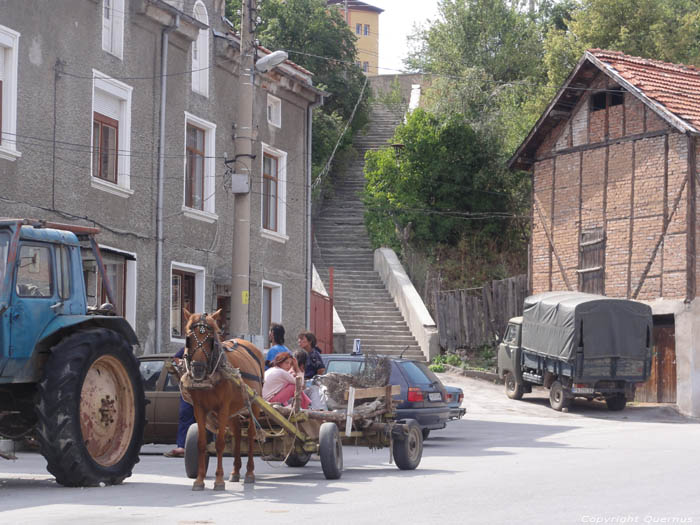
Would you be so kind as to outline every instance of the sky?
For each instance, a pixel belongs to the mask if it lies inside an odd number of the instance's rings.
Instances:
[[[438,0],[363,0],[365,2],[385,10],[379,17],[379,74],[391,74],[404,69],[403,62],[408,50],[407,37],[411,34],[416,23],[423,24],[429,19],[436,19],[438,12],[437,8]]]

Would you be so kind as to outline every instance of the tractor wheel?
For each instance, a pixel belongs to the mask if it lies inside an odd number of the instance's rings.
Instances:
[[[131,347],[124,337],[111,329],[98,328],[75,332],[54,346],[44,369],[44,376],[38,386],[39,400],[37,407],[38,424],[37,429],[41,452],[47,461],[47,468],[60,484],[67,486],[94,486],[102,484],[118,484],[131,475],[134,465],[138,462],[145,424],[145,397],[138,364]]]
[[[397,467],[402,470],[412,470],[417,468],[422,458],[423,442],[421,428],[415,419],[408,419],[403,422],[408,427],[406,434],[397,432],[394,436],[393,441],[393,456]]]
[[[505,386],[505,390],[507,397],[511,399],[520,400],[523,396],[523,384],[517,381],[513,373],[508,371],[505,376],[504,382]]]

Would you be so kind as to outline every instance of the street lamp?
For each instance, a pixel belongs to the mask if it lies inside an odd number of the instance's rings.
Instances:
[[[260,72],[266,72],[288,59],[288,53],[282,50],[278,50],[267,55],[259,59],[255,64],[255,69]]]

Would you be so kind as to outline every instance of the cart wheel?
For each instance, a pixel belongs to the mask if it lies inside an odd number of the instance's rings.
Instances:
[[[189,428],[186,435],[184,459],[186,474],[190,479],[197,479],[198,461],[198,427],[197,423],[192,423]],[[205,461],[205,476],[208,469],[208,465],[210,456],[207,453]]]
[[[406,433],[398,432],[394,435],[393,444],[393,454],[395,462],[398,468],[402,470],[412,470],[417,468],[422,458],[423,442],[421,429],[416,420],[408,419],[402,423],[408,427]]]
[[[554,381],[551,386],[550,391],[550,404],[552,409],[559,411],[566,407],[570,404],[571,400],[566,394],[564,390],[563,386],[560,381]]]
[[[322,469],[326,479],[338,479],[341,477],[343,468],[343,456],[342,445],[338,429],[335,423],[330,422],[326,422],[321,425],[319,433],[319,452]]]
[[[290,467],[303,467],[310,461],[311,454],[305,451],[299,452],[297,450],[293,450],[285,460],[286,465]]]

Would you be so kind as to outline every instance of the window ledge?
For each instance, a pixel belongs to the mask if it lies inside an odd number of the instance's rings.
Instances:
[[[289,240],[289,236],[265,229],[261,229],[261,237],[269,239],[281,243],[285,243]]]
[[[95,188],[106,192],[123,198],[127,198],[134,194],[134,190],[124,187],[118,185],[110,182],[105,181],[95,177],[91,177],[91,186]]]
[[[14,149],[8,148],[0,145],[0,159],[4,159],[8,160],[13,161],[21,157],[22,153]]]
[[[209,223],[213,223],[218,220],[218,215],[214,213],[209,212],[195,209],[187,207],[183,205],[181,209],[184,216],[193,219],[198,220]]]
[[[272,120],[269,120],[267,121],[269,125],[276,128],[281,129],[281,122],[277,122]]]

